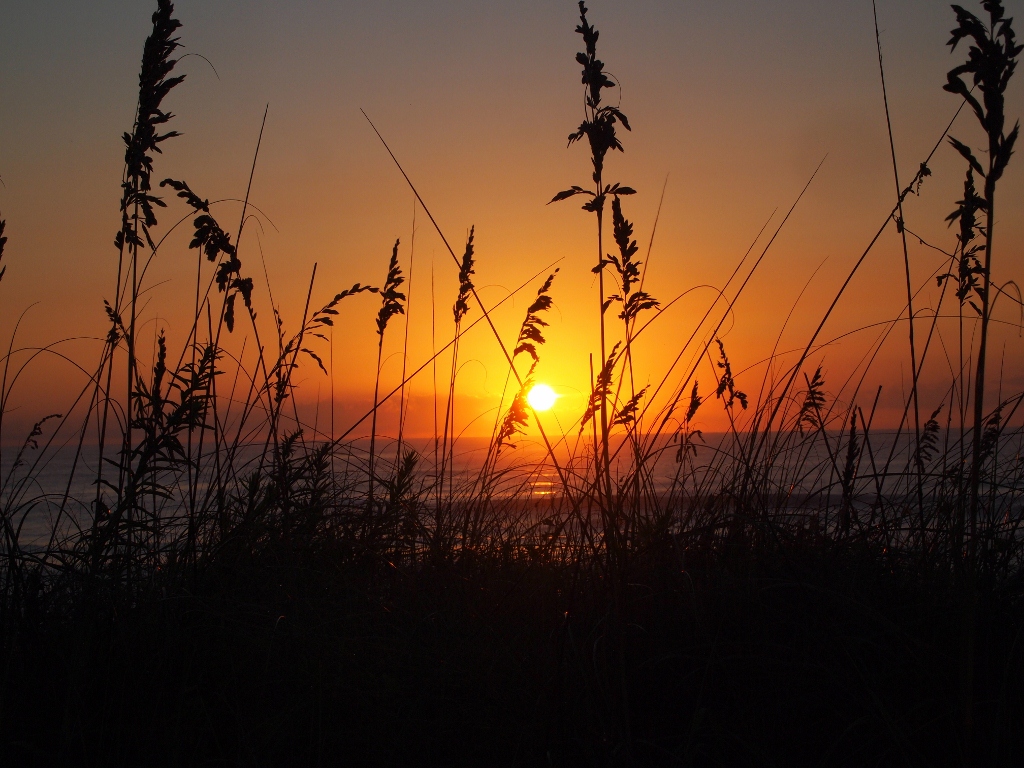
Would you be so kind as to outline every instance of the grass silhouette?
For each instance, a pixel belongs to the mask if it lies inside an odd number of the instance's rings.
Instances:
[[[906,187],[895,173],[896,201],[803,348],[771,351],[761,384],[728,356],[723,325],[808,187],[756,251],[768,224],[648,385],[639,386],[632,353],[637,340],[674,302],[655,299],[623,201],[637,190],[607,180],[607,163],[631,123],[606,97],[617,86],[597,56],[598,32],[579,2],[584,118],[568,145],[588,140],[593,182],[557,193],[551,203],[582,196],[596,223],[599,350],[585,410],[553,433],[526,399],[544,348],[559,268],[547,267],[490,307],[479,299],[473,275],[487,267],[470,227],[461,259],[386,145],[459,269],[449,342],[382,396],[383,337],[391,322],[411,305],[412,265],[404,273],[396,238],[381,287],[356,283],[320,305],[314,266],[299,327],[290,331],[272,297],[264,310],[241,241],[249,207],[247,191],[235,240],[216,220],[217,207],[178,179],[152,184],[173,116],[162,104],[185,77],[173,75],[180,25],[169,0],[160,0],[143,54],[135,125],[126,135],[117,275],[102,352],[73,404],[35,424],[0,478],[0,743],[15,764],[162,765],[227,764],[706,765],[1012,765],[1024,749],[1022,441],[1016,417],[1024,392],[993,395],[987,360],[996,299],[1010,290],[990,281],[996,190],[1011,158],[1019,128],[1006,132],[1005,93],[1021,50],[1001,1],[984,0],[987,22],[957,5],[951,48],[968,41],[967,62],[951,70],[945,88],[975,113],[989,144],[982,159],[945,129]],[[957,241],[933,279],[942,294],[931,318],[923,313],[906,260],[906,305],[847,381],[833,382],[821,361],[824,324],[887,227],[907,235],[902,203],[932,174],[928,163],[947,142],[967,163],[963,197],[948,218]],[[298,411],[295,371],[305,364],[334,380],[333,333],[360,334],[345,309],[363,293],[379,297],[373,407],[340,435],[327,435]],[[191,327],[179,343],[159,331],[151,364],[140,353],[147,266],[164,255],[156,215],[172,203],[185,205],[198,261]],[[508,363],[505,385],[482,461],[462,461],[454,412],[461,337],[486,322]],[[912,383],[896,432],[874,426],[879,394],[861,390],[881,343],[906,321]],[[957,325],[959,348],[946,399],[919,413],[919,382],[940,319]],[[409,383],[429,368],[445,411],[426,451],[403,437]],[[526,290],[536,291],[510,350],[490,315],[501,303]],[[59,448],[66,434],[75,452],[63,494],[41,488],[40,473]],[[0,431],[11,388],[21,374],[12,340],[0,382]],[[396,395],[400,400],[397,442],[378,432],[378,413]],[[699,429],[698,413],[722,407],[729,431],[713,438]],[[542,435],[543,455],[513,450],[532,425]],[[46,541],[29,540],[26,522],[46,517]],[[259,311],[273,319],[273,339],[260,338]],[[369,445],[349,437],[369,419]],[[957,300],[954,314],[941,314],[948,290]],[[226,341],[234,334],[247,335],[240,351]],[[451,363],[439,393],[436,368]],[[73,491],[90,471],[88,495]]]

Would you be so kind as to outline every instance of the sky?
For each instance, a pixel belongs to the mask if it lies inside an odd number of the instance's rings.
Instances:
[[[271,330],[270,296],[290,331],[300,324],[313,266],[318,265],[310,303],[316,307],[353,282],[382,284],[396,237],[405,274],[412,273],[408,367],[417,368],[451,338],[457,267],[360,109],[374,120],[457,253],[475,225],[478,293],[490,305],[529,283],[492,315],[509,345],[539,284],[556,265],[555,303],[536,375],[562,395],[551,417],[568,433],[585,406],[591,353],[598,358],[595,220],[573,201],[546,205],[556,191],[590,181],[585,147],[565,144],[583,116],[574,2],[245,2],[180,0],[183,82],[166,100],[182,137],[164,143],[154,176],[179,178],[211,201],[224,228],[235,234],[265,109],[267,118],[249,197],[257,212],[239,251],[246,272],[256,277],[259,321]],[[620,84],[618,99],[634,130],[621,133],[626,152],[609,157],[606,177],[639,190],[624,203],[648,268],[644,288],[668,305],[633,351],[637,386],[656,386],[765,223],[752,255],[758,257],[820,162],[820,169],[719,330],[741,387],[755,394],[763,384],[766,357],[803,348],[848,273],[894,205],[895,189],[870,1],[827,3],[792,0],[644,0],[615,4],[593,0],[589,19],[601,32],[597,53]],[[7,221],[6,275],[0,286],[0,337],[25,349],[57,342],[58,355],[38,356],[18,379],[7,401],[8,428],[19,429],[74,400],[98,354],[106,323],[102,302],[113,294],[124,132],[132,129],[140,55],[155,1],[8,2],[0,33],[0,213]],[[814,355],[832,395],[870,405],[880,385],[879,424],[893,423],[908,383],[907,322],[895,325],[855,394],[863,357],[907,303],[901,241],[891,225],[870,253],[821,335],[837,341]],[[879,0],[878,17],[897,167],[905,184],[934,146],[960,103],[942,89],[946,72],[966,55],[945,46],[955,17],[947,5],[923,0]],[[334,379],[304,364],[299,398],[323,426],[333,387],[338,434],[370,404],[377,358],[376,297],[346,299],[333,342]],[[185,224],[172,231],[146,276],[144,335],[165,328],[172,348],[181,346],[191,318],[196,264]],[[488,434],[508,372],[499,346],[483,322],[460,342],[456,422],[468,434]],[[962,192],[964,162],[944,145],[929,164],[934,173],[904,208],[909,230],[947,251],[955,241],[944,221]],[[1018,278],[1024,241],[1024,177],[1016,160],[1001,185],[994,276],[1001,283]],[[922,411],[947,401],[956,330],[945,322],[922,374]],[[1009,301],[997,310],[996,344],[1005,391],[1024,389],[1018,314]],[[939,297],[933,276],[946,258],[911,237],[911,279],[925,312]],[[429,368],[411,383],[410,431],[432,432],[434,387]],[[401,379],[403,326],[401,317],[389,327],[383,347],[382,389],[389,392]],[[162,235],[189,212],[171,200],[155,231]],[[965,112],[951,133],[978,146],[979,129]],[[721,404],[710,404],[700,416],[708,430],[726,424]],[[1024,113],[1024,93],[1016,81],[1007,96],[1010,119]],[[710,390],[713,371],[706,360],[696,376]],[[442,392],[451,358],[440,357],[437,375]],[[242,326],[229,343],[239,350],[247,331]]]

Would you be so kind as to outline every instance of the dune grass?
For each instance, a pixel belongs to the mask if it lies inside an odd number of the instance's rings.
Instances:
[[[584,119],[567,143],[588,142],[592,181],[560,191],[551,202],[580,197],[596,225],[597,348],[587,407],[564,433],[552,434],[527,400],[558,288],[556,268],[528,278],[515,292],[535,292],[512,348],[506,346],[472,280],[487,258],[476,252],[472,227],[460,257],[409,183],[459,270],[450,341],[420,366],[403,364],[401,381],[380,385],[384,333],[412,301],[412,272],[396,239],[381,287],[356,282],[320,305],[314,267],[299,328],[286,330],[280,306],[263,307],[241,240],[249,214],[248,190],[234,237],[217,219],[218,208],[181,181],[153,175],[174,133],[164,102],[185,78],[175,73],[178,28],[170,0],[159,0],[143,55],[136,123],[127,134],[115,289],[106,303],[109,329],[86,386],[61,414],[41,419],[0,478],[0,744],[17,764],[914,765],[1013,765],[1024,749],[1022,566],[1021,393],[993,392],[989,344],[997,297],[1013,295],[991,280],[995,199],[1019,130],[1006,128],[1003,97],[1021,50],[999,0],[984,1],[985,21],[957,5],[951,47],[969,43],[966,63],[951,70],[946,89],[975,115],[989,142],[982,159],[945,129],[907,187],[897,178],[894,205],[801,351],[770,350],[760,384],[730,356],[720,330],[808,187],[770,230],[767,223],[696,325],[678,329],[680,344],[641,388],[631,352],[638,338],[675,302],[655,299],[625,203],[637,191],[608,179],[629,119],[605,97],[616,87],[598,56],[598,32],[579,2]],[[820,362],[826,322],[884,230],[907,232],[902,203],[925,184],[933,155],[948,144],[965,159],[964,196],[948,219],[957,228],[946,271],[920,278],[907,271],[907,303],[846,381],[830,382]],[[373,409],[338,436],[305,421],[296,404],[294,374],[301,362],[334,379],[333,332],[356,333],[345,309],[366,294],[379,298]],[[198,258],[190,328],[183,339],[157,335],[152,365],[139,345],[147,267],[165,248],[157,219],[182,205]],[[506,385],[482,460],[460,461],[455,414],[460,338],[485,322],[508,362]],[[878,392],[863,389],[875,355],[892,332],[907,327],[912,380],[896,432],[874,426]],[[426,450],[403,436],[407,383],[430,369],[444,413]],[[945,401],[921,407],[918,378],[932,364],[939,321],[956,328],[959,346]],[[78,449],[63,494],[41,489],[36,478],[59,447]],[[13,384],[28,361],[11,344],[0,385],[0,427]],[[397,442],[378,432],[377,412],[396,395],[401,401]],[[714,440],[697,427],[700,412],[723,408],[730,430]],[[934,314],[914,310],[916,298],[933,285],[940,293]],[[28,541],[26,520],[47,518],[48,541]],[[541,435],[539,455],[513,450],[531,428]],[[91,471],[94,491],[73,492]],[[370,440],[351,440],[368,421]],[[438,388],[436,369],[451,365]]]

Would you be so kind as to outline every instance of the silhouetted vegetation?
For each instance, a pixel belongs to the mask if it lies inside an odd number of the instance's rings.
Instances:
[[[584,119],[567,143],[588,140],[593,185],[569,187],[551,202],[582,196],[596,223],[599,338],[587,407],[564,433],[549,437],[527,397],[541,361],[558,272],[545,269],[512,292],[537,289],[512,348],[506,347],[473,283],[486,264],[470,227],[461,258],[437,229],[458,269],[450,343],[388,393],[380,389],[384,334],[412,299],[412,277],[396,238],[381,288],[357,282],[320,306],[313,269],[298,329],[290,332],[271,298],[272,339],[258,320],[255,284],[242,259],[248,192],[234,239],[186,181],[163,180],[181,202],[159,198],[152,182],[173,118],[162,103],[185,77],[174,75],[179,27],[169,0],[159,0],[143,55],[135,126],[127,133],[116,286],[106,302],[109,329],[88,383],[68,409],[38,421],[0,477],[0,752],[13,765],[1016,765],[1024,751],[1024,469],[1018,412],[1024,393],[993,395],[985,363],[998,286],[991,278],[995,199],[1019,130],[1007,131],[1004,95],[1021,51],[1000,0],[983,0],[987,23],[957,5],[951,48],[968,41],[967,62],[952,69],[945,88],[973,110],[989,142],[985,156],[943,132],[907,187],[897,181],[894,205],[799,356],[776,356],[759,386],[733,365],[721,329],[804,192],[761,247],[761,232],[695,326],[678,329],[679,345],[639,388],[632,353],[636,340],[673,302],[654,299],[623,199],[637,190],[607,180],[607,165],[630,122],[604,98],[617,84],[597,57],[598,32],[579,2]],[[910,333],[912,383],[896,433],[873,426],[879,394],[860,391],[873,355],[832,393],[819,335],[857,270],[889,225],[905,233],[902,204],[931,174],[928,162],[947,143],[967,162],[964,195],[948,218],[957,239],[943,270],[926,278],[939,297],[920,350]],[[334,379],[333,332],[365,333],[344,316],[347,302],[379,297],[373,408],[342,435],[325,435],[299,415],[294,375],[301,362]],[[197,257],[191,328],[176,342],[159,332],[150,365],[138,346],[147,265],[164,254],[156,213],[170,203],[187,205]],[[457,466],[455,410],[460,338],[481,321],[488,324],[509,365],[486,456],[473,467]],[[406,409],[404,385],[428,366],[450,360],[450,373],[434,396],[446,409],[429,449],[378,434],[378,411],[395,395]],[[918,386],[948,291],[955,295],[959,350],[946,398],[918,413]],[[63,494],[42,489],[38,479],[59,434],[71,434],[75,455]],[[11,347],[0,384],[0,431],[13,382],[28,363]],[[724,409],[730,431],[720,439],[705,438],[694,419],[711,407]],[[541,433],[542,458],[513,450],[530,427]],[[29,520],[47,520],[47,541],[28,540]],[[908,302],[889,330],[916,314],[908,264]],[[254,342],[238,352],[226,339],[244,330]],[[369,419],[369,448],[349,436]],[[94,491],[77,495],[76,477],[90,473]],[[611,254],[606,247],[605,204],[611,205]]]

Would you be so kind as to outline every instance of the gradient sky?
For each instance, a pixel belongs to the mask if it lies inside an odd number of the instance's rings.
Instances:
[[[593,219],[573,202],[545,206],[555,191],[590,179],[587,151],[564,141],[582,118],[575,2],[241,2],[182,0],[175,5],[187,54],[180,66],[188,79],[166,100],[184,137],[165,143],[155,176],[182,178],[209,199],[243,197],[264,107],[269,113],[251,198],[266,218],[248,231],[240,254],[247,273],[262,276],[262,251],[273,292],[290,329],[298,325],[313,262],[319,263],[313,304],[356,282],[381,283],[396,236],[407,272],[414,198],[358,109],[365,109],[392,146],[453,246],[459,249],[471,224],[477,231],[477,286],[491,303],[559,258],[556,304],[538,375],[565,395],[557,412],[565,427],[582,411],[589,353],[597,349]],[[609,3],[593,0],[589,17],[601,32],[598,55],[622,84],[621,106],[632,122],[625,153],[609,158],[607,177],[638,188],[626,209],[645,254],[663,183],[668,182],[645,288],[664,302],[698,284],[721,285],[776,207],[772,230],[824,156],[822,169],[722,330],[728,349],[742,387],[755,393],[788,312],[816,268],[823,262],[782,334],[779,350],[802,347],[843,279],[894,204],[894,189],[870,2],[743,0]],[[18,336],[20,344],[41,344],[70,336],[103,336],[103,301],[114,289],[123,132],[132,127],[140,55],[156,2],[9,2],[0,31],[0,210],[8,222],[7,274],[1,287],[0,338],[8,338],[20,312],[32,304]],[[945,47],[954,18],[946,4],[923,0],[880,0],[878,12],[900,178],[907,180],[933,147],[959,103],[940,86],[966,50]],[[892,227],[869,256],[822,339],[898,316],[905,302],[903,255]],[[420,209],[414,271],[410,366],[430,357],[429,278],[433,262],[439,344],[449,339],[457,270]],[[335,349],[339,426],[367,404],[375,359],[374,298],[351,299]],[[180,344],[191,307],[195,262],[182,227],[150,272],[145,317]],[[931,164],[935,174],[905,207],[909,228],[948,250],[955,240],[943,221],[962,191],[963,162],[944,146]],[[492,408],[506,378],[500,351],[482,325],[463,343],[459,424]],[[640,379],[656,382],[714,295],[699,289],[667,311],[637,347]],[[83,381],[69,364],[50,361],[29,369],[10,403],[28,423],[60,405]],[[1017,157],[1001,186],[996,280],[1018,279],[1022,264],[1024,177]],[[859,395],[867,408],[878,384],[885,386],[881,419],[890,418],[908,376],[905,323],[893,332]],[[836,393],[880,330],[854,333],[823,353],[829,389]],[[1006,390],[1024,387],[1020,334],[1012,328],[998,332]],[[944,398],[950,370],[937,344],[922,399],[928,412]],[[910,239],[914,286],[924,285],[943,258]],[[494,315],[506,338],[514,337],[534,286]],[[398,382],[401,324],[396,321],[386,346],[385,383]],[[311,365],[302,369],[306,399],[327,398],[328,382]],[[85,340],[61,347],[88,368],[99,343]],[[216,209],[224,228],[236,233],[240,207],[228,202]],[[978,145],[978,130],[965,112],[951,133]],[[1019,77],[1008,96],[1011,119],[1024,112]],[[161,215],[160,233],[187,211],[174,202]],[[412,394],[424,404],[433,389],[418,379]],[[265,282],[260,280],[261,320],[270,322]],[[706,427],[722,426],[718,408],[705,408]],[[1011,322],[1018,318],[1008,302],[996,315]],[[430,429],[423,408],[415,430]],[[1021,2],[1009,1],[1009,12],[1021,17]],[[938,295],[927,287],[922,307]]]

